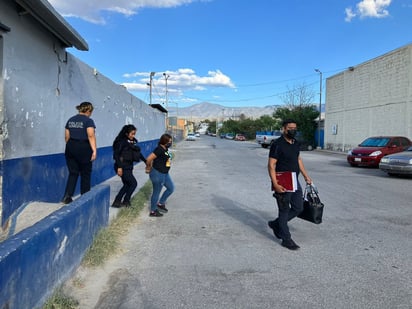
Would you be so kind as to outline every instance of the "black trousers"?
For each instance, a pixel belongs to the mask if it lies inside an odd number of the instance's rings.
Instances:
[[[130,202],[131,196],[136,188],[137,186],[137,181],[133,174],[133,170],[132,168],[130,169],[123,169],[123,174],[121,178],[123,185],[119,192],[115,197],[115,201],[121,202],[123,198],[123,202]]]
[[[298,184],[298,190],[294,192],[288,192],[280,194],[275,192],[275,197],[277,202],[278,208],[278,217],[275,221],[275,224],[278,226],[280,235],[283,240],[287,240],[291,239],[291,235],[289,230],[288,223],[291,220],[301,213],[303,209],[303,193],[300,184]]]
[[[74,193],[79,175],[81,177],[80,186],[80,191],[82,195],[90,190],[91,186],[91,181],[92,163],[91,158],[92,154],[92,150],[88,141],[89,140],[84,141],[72,140],[71,139],[66,143],[65,155],[67,167],[68,167],[69,175],[66,186],[64,197],[72,197]]]

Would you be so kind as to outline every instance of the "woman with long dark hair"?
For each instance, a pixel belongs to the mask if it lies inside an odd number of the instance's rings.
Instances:
[[[142,154],[136,138],[135,137],[137,130],[135,126],[131,124],[123,126],[123,127],[116,138],[113,143],[113,159],[115,160],[114,169],[117,175],[121,178],[123,185],[119,192],[116,196],[112,206],[118,208],[123,206],[127,207],[131,206],[130,200],[133,193],[137,186],[137,181],[133,174],[133,170],[134,162],[142,161],[146,162],[146,160]]]

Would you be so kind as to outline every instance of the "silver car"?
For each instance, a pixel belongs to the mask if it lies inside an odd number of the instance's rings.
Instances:
[[[189,133],[186,138],[187,141],[196,141],[196,137],[194,133]]]
[[[379,163],[379,167],[382,171],[386,172],[390,175],[412,175],[412,146],[405,151],[393,154],[384,156]]]

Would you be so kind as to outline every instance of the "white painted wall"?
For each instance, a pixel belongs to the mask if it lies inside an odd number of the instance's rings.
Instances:
[[[41,194],[31,199],[30,194],[44,190],[44,186],[52,186],[60,191],[66,180],[64,163],[60,163],[65,148],[64,135],[64,127],[67,119],[77,113],[75,106],[84,101],[91,101],[95,108],[92,117],[95,122],[98,151],[98,160],[94,163],[96,178],[100,180],[109,174],[106,168],[112,169],[111,144],[123,125],[133,123],[138,129],[137,137],[139,141],[145,143],[147,152],[165,131],[165,114],[132,95],[122,86],[115,83],[66,51],[59,40],[28,14],[19,15],[14,1],[6,0],[0,2],[0,22],[10,28],[9,32],[0,30],[0,66],[1,70],[0,85],[0,145],[2,174],[15,179],[0,179],[2,185],[2,199],[7,189],[9,198],[0,202],[0,217],[3,210],[2,206],[11,207],[13,211],[18,208],[23,201],[45,196]],[[38,175],[43,166],[52,166],[56,175],[50,176],[48,171],[40,172],[44,175]],[[27,197],[17,196],[14,192],[23,192],[22,186]],[[6,169],[9,165],[18,170],[18,174]],[[115,57],[106,60],[116,65]],[[47,183],[51,178],[55,178],[53,183]],[[57,199],[58,192],[52,201]]]
[[[342,151],[347,151],[356,146],[369,136],[384,135],[399,135],[408,137],[412,140],[412,45],[408,45],[371,60],[328,78],[326,82],[325,146],[326,149]],[[332,131],[337,128],[336,134]]]

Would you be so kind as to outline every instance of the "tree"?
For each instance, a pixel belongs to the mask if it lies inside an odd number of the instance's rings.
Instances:
[[[212,133],[216,133],[216,121],[209,121],[208,124],[208,132]]]
[[[304,81],[302,84],[294,86],[291,90],[288,86],[288,91],[285,93],[279,96],[285,105],[289,108],[301,107],[313,104],[313,100],[315,96],[315,92],[311,89],[310,90]]]
[[[264,115],[257,119],[256,122],[256,127],[257,125],[256,131],[271,131],[276,130],[280,128],[280,124],[278,120],[269,115]]]
[[[289,119],[294,119],[297,123],[298,129],[302,134],[303,140],[309,143],[310,145],[314,145],[314,137],[316,129],[316,123],[315,119],[319,116],[319,111],[317,111],[316,106],[313,102],[315,92],[309,88],[304,82],[300,85],[296,86],[292,89],[289,89],[281,98],[287,107],[277,109],[273,114],[273,118],[282,120]]]

